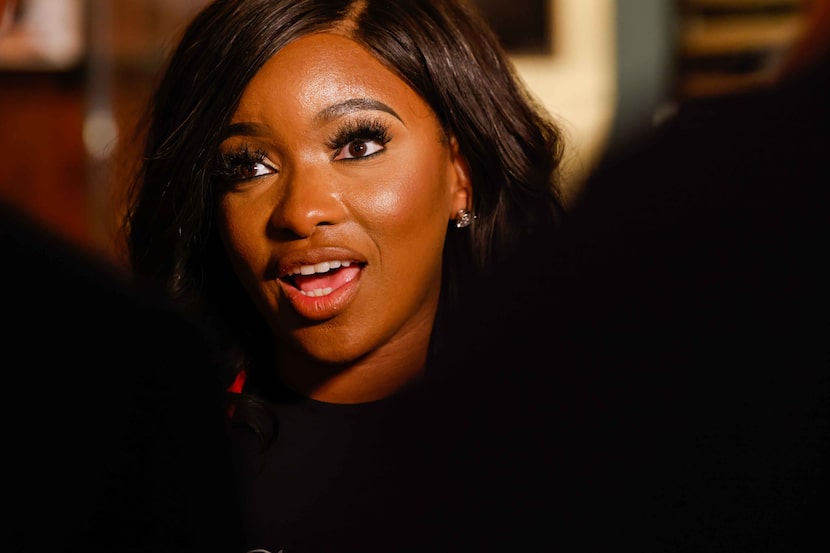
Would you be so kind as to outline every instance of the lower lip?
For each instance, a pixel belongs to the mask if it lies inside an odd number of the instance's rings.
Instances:
[[[341,313],[355,297],[363,270],[352,280],[325,296],[308,296],[303,294],[296,288],[280,280],[280,285],[297,314],[305,319],[319,321],[329,319]]]

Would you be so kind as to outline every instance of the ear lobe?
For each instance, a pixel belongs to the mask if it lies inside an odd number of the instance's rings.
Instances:
[[[458,211],[462,209],[470,210],[472,206],[473,195],[469,164],[461,152],[456,138],[453,136],[449,138],[450,159],[451,165],[450,170],[452,171],[450,189],[452,200],[452,209],[449,215],[450,219],[454,219]]]

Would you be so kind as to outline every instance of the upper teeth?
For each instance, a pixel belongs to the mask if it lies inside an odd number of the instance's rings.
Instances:
[[[292,270],[291,275],[311,275],[317,273],[325,273],[332,269],[336,269],[342,267],[348,267],[351,265],[351,261],[333,260],[335,261],[326,261],[311,265],[304,265]]]

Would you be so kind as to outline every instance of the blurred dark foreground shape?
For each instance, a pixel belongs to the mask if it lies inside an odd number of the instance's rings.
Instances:
[[[527,403],[551,406],[528,410],[539,417],[516,422],[549,429],[550,440],[538,449],[569,470],[551,473],[546,515],[553,525],[564,520],[560,543],[582,551],[725,552],[823,551],[830,545],[828,495],[830,491],[830,264],[830,164],[826,161],[830,137],[830,2],[814,2],[815,17],[776,84],[747,92],[688,101],[660,126],[603,161],[584,186],[564,235],[519,252],[518,260],[547,260],[543,291],[533,286],[505,324],[494,326],[508,345],[501,360],[488,351],[488,361],[509,364],[517,371],[548,371],[548,386],[532,381],[523,397]]]
[[[11,552],[103,552],[230,551],[235,518],[229,478],[229,453],[224,436],[223,390],[213,354],[198,325],[175,312],[157,298],[128,281],[104,261],[70,246],[6,204],[0,207],[0,245],[5,259],[2,279],[4,327],[3,334],[5,400],[3,410],[5,523],[0,550]]]

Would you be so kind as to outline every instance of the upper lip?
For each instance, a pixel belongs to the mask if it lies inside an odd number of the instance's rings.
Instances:
[[[365,257],[350,249],[341,247],[331,246],[326,246],[312,249],[300,250],[289,252],[279,256],[276,260],[276,270],[277,278],[281,278],[288,277],[302,266],[315,265],[324,262],[338,261],[342,262],[345,261],[353,263],[362,264],[366,263]]]

